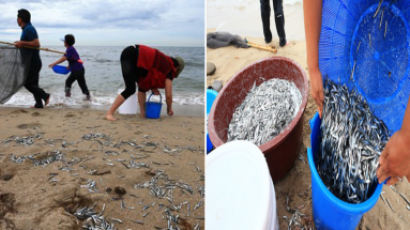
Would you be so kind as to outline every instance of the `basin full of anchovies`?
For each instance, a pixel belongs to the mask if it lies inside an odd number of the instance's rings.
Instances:
[[[384,123],[372,114],[367,103],[361,95],[354,91],[349,91],[345,85],[341,86],[329,80],[325,81],[325,95],[322,120],[321,125],[321,141],[320,150],[315,157],[315,161],[316,167],[321,178],[330,191],[339,198],[350,203],[360,203],[368,199],[372,194],[378,184],[376,174],[377,168],[379,164],[379,157],[390,135],[388,130]]]
[[[302,101],[302,96],[299,90],[293,82],[286,80],[275,78],[264,82],[257,87],[255,83],[242,103],[235,110],[229,125],[228,132],[228,141],[239,140],[247,140],[252,142],[257,145],[263,144],[271,140],[283,131],[291,122],[298,112]]]

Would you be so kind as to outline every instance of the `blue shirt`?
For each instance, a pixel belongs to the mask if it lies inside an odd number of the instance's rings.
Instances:
[[[39,38],[36,30],[32,24],[31,23],[27,23],[22,29],[22,33],[20,39],[22,41],[32,41]],[[30,53],[34,56],[32,57],[38,57],[39,59],[39,50],[35,49],[33,49],[23,48],[26,53]]]
[[[73,46],[69,46],[66,50],[66,52],[64,55],[69,63],[70,70],[73,72],[83,69],[83,66],[81,62],[78,62],[79,59],[80,61],[80,57],[76,50]]]

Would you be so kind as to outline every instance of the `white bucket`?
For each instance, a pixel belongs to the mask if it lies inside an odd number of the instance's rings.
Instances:
[[[137,93],[133,94],[126,99],[123,104],[119,107],[118,112],[121,114],[136,114],[137,112],[138,103],[137,98]]]
[[[206,156],[205,188],[206,194],[205,217],[205,225],[207,229],[218,230],[234,229],[237,230],[275,230],[279,229],[277,217],[275,192],[273,184],[265,157],[258,147],[250,142],[244,141],[233,141],[225,144],[217,148]]]

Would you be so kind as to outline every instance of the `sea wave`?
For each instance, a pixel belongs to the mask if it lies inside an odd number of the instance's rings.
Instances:
[[[106,109],[110,107],[114,100],[117,94],[95,94],[91,93],[92,98],[91,101],[85,101],[85,96],[78,90],[73,90],[72,97],[65,97],[63,88],[56,92],[52,92],[51,95],[49,105],[51,107],[72,107],[74,108],[91,107],[98,109]],[[189,92],[174,92],[173,99],[173,103],[180,105],[200,105],[200,106],[204,105],[204,95],[199,93]],[[34,105],[34,100],[32,94],[25,90],[21,90],[14,95],[2,106],[7,106],[28,107]],[[164,95],[164,92],[161,93]],[[165,103],[165,100],[162,101]]]

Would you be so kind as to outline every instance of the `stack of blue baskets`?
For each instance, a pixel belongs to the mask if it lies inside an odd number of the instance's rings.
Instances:
[[[373,112],[376,116],[384,121],[392,133],[400,129],[410,91],[410,61],[409,57],[410,49],[410,0],[324,0],[322,12],[322,27],[319,45],[319,65],[324,79],[329,78],[335,82],[348,85],[349,89],[354,89],[364,96]]]

